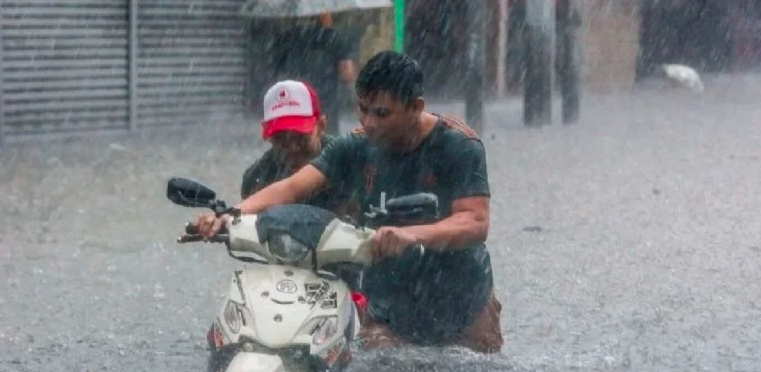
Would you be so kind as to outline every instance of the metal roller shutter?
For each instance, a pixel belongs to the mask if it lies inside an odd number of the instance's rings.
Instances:
[[[246,20],[237,15],[243,0],[202,0],[198,1],[176,0],[140,0],[138,7],[138,43],[137,110],[138,126],[171,125],[186,123],[195,123],[208,117],[210,112],[241,107],[244,82],[246,75],[245,63],[246,49]]]
[[[124,128],[128,126],[128,0],[5,0],[0,3],[1,72],[0,105],[1,139],[3,135],[49,133]]]

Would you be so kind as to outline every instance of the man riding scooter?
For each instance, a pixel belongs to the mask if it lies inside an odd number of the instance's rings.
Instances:
[[[499,318],[501,306],[494,292],[489,251],[484,244],[489,230],[489,189],[484,147],[473,130],[459,120],[426,112],[423,96],[423,75],[419,64],[409,56],[386,50],[369,59],[355,83],[362,129],[337,139],[325,148],[318,157],[292,175],[255,193],[236,206],[243,214],[258,213],[272,206],[293,203],[332,187],[345,188],[349,185],[364,197],[359,200],[363,211],[370,205],[382,205],[384,199],[419,192],[435,193],[441,204],[441,220],[431,224],[397,227],[381,227],[371,240],[376,263],[367,270],[363,287],[369,298],[369,310],[360,335],[371,348],[408,343],[423,345],[444,345],[459,344],[484,353],[498,352],[503,344]],[[226,217],[218,218],[212,213],[198,216],[196,226],[202,237],[211,238],[221,229]],[[419,244],[426,247],[424,255],[410,248]]]
[[[326,126],[335,124],[329,123],[329,118],[323,114],[320,100],[313,87],[303,81],[285,80],[276,83],[270,87],[264,95],[263,104],[264,119],[262,123],[262,137],[273,145],[253,164],[246,169],[242,177],[241,190],[241,198],[243,199],[264,188],[293,174],[320,154],[322,150],[336,138],[326,132]],[[342,206],[341,200],[345,198],[344,191],[338,186],[309,197],[301,202],[332,211],[338,215],[348,213]]]
[[[321,102],[314,88],[306,82],[290,80],[275,82],[264,95],[263,104],[264,119],[262,123],[262,137],[271,143],[272,147],[265,152],[257,161],[247,168],[242,177],[241,190],[241,198],[245,199],[254,193],[293,174],[320,154],[323,149],[337,138],[324,130],[329,125],[333,125],[322,111]],[[357,211],[347,201],[349,188],[338,184],[306,198],[299,202],[328,210],[339,216],[356,215]],[[338,268],[335,272],[350,285],[359,304],[365,300],[359,291],[360,274],[357,270],[350,270],[346,268]]]

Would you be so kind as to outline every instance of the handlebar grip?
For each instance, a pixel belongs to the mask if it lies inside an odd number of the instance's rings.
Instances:
[[[185,234],[190,235],[198,235],[199,233],[197,227],[194,223],[190,222],[188,222],[185,226]],[[219,233],[226,233],[228,232],[227,228],[224,224],[220,229]]]
[[[177,242],[183,244],[181,243],[201,242],[205,241],[201,235],[195,234],[184,234],[177,238]],[[229,239],[229,235],[225,234],[218,234],[209,240],[209,242],[216,243],[226,243]]]
[[[183,244],[181,243],[199,242],[204,240],[202,236],[197,234],[184,234],[177,238],[177,242]]]

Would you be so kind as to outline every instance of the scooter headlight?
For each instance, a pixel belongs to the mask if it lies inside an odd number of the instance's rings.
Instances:
[[[306,256],[309,250],[308,247],[295,239],[290,234],[278,232],[270,234],[268,241],[268,247],[271,254],[284,263],[289,264],[295,264],[303,260]]]

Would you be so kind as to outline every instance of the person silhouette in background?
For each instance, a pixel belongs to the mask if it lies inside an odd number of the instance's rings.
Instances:
[[[330,120],[326,128],[328,134],[336,135],[340,134],[340,121],[342,104],[344,97],[342,92],[346,86],[353,86],[357,72],[355,57],[356,52],[351,37],[348,33],[334,28],[332,14],[324,13],[317,17],[306,18],[299,21],[293,26],[278,35],[274,60],[277,80],[290,79],[304,81],[314,87],[322,102],[323,111]]]

